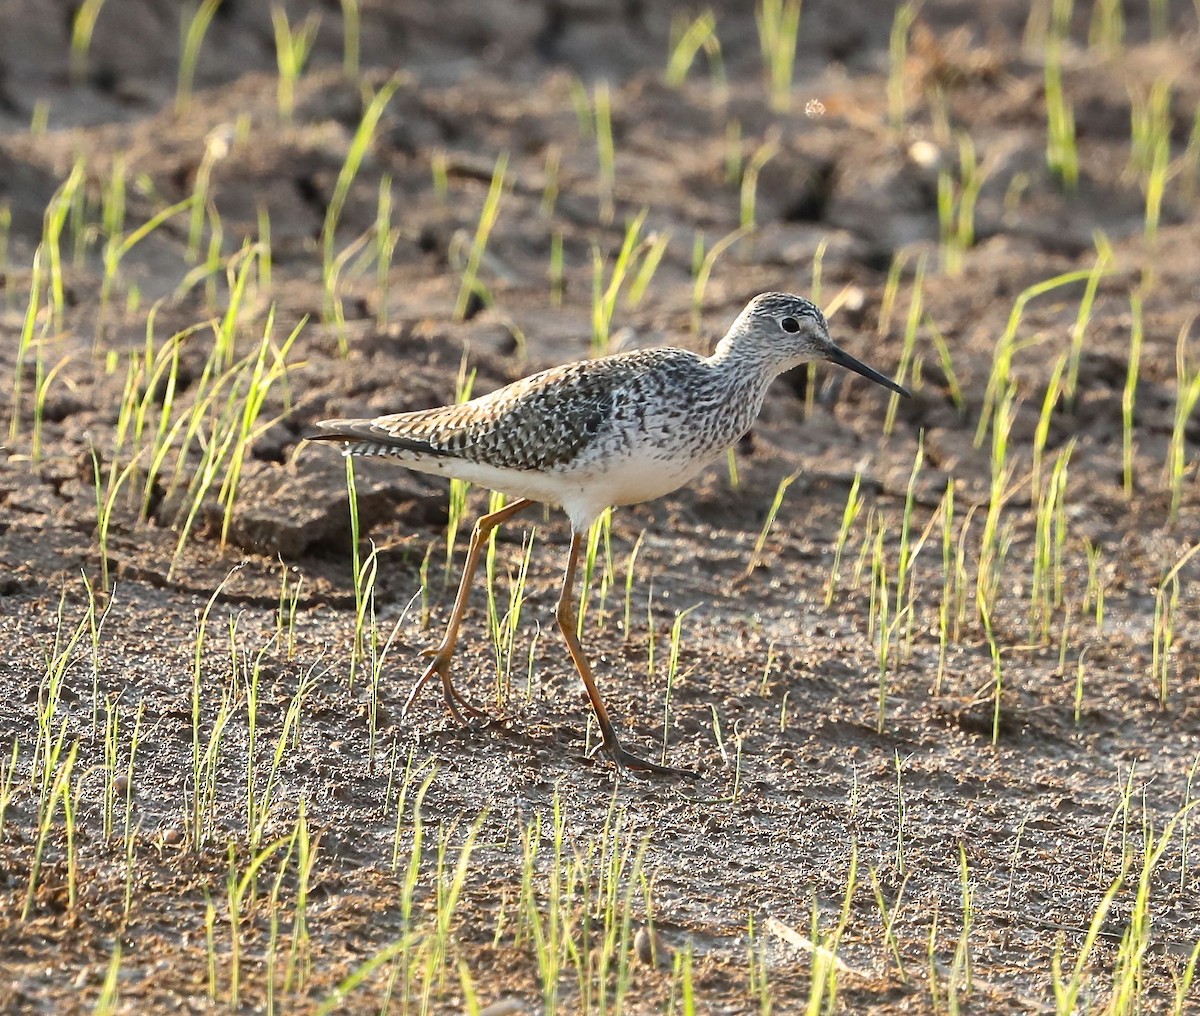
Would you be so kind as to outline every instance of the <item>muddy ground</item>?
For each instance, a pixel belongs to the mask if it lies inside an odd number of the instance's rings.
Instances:
[[[1180,384],[1200,363],[1194,332],[1200,240],[1191,132],[1200,94],[1200,33],[1192,4],[1128,5],[1119,50],[1088,44],[1092,10],[1079,4],[1062,60],[1081,166],[1073,192],[1046,166],[1045,4],[925,2],[903,63],[904,125],[888,117],[891,16],[864,0],[804,4],[790,111],[770,107],[750,3],[715,3],[720,64],[700,54],[682,86],[663,79],[679,15],[656,3],[362,3],[361,79],[346,81],[339,4],[311,5],[320,20],[289,123],[279,115],[274,37],[266,6],[224,0],[199,53],[193,101],[175,110],[181,36],[177,4],[114,0],[103,6],[83,71],[70,75],[70,3],[0,2],[0,205],[10,212],[0,280],[0,415],[8,432],[0,473],[0,1006],[8,1011],[91,1012],[111,968],[120,1011],[311,1009],[408,931],[427,938],[438,899],[437,830],[454,864],[471,827],[477,836],[439,972],[388,985],[393,955],[333,1008],[401,1011],[405,986],[434,1011],[463,1011],[463,968],[480,1003],[540,1012],[547,996],[529,934],[520,934],[523,838],[540,844],[532,884],[548,900],[557,808],[567,858],[627,845],[631,931],[651,919],[672,962],[631,964],[618,1001],[583,995],[574,969],[602,946],[581,939],[564,955],[557,1010],[659,1012],[679,1004],[686,954],[699,1012],[796,1012],[809,996],[813,955],[790,934],[833,933],[855,860],[835,1007],[844,1012],[1053,1012],[1053,959],[1069,973],[1109,889],[1129,862],[1087,961],[1081,1009],[1107,1012],[1123,945],[1150,914],[1133,978],[1143,1011],[1169,1011],[1200,929],[1192,817],[1180,818],[1137,897],[1146,849],[1189,798],[1200,743],[1197,560],[1160,585],[1200,532],[1197,418],[1180,423],[1185,466],[1176,510],[1165,473]],[[925,264],[909,399],[889,413],[887,393],[826,367],[781,378],[735,458],[686,491],[614,514],[611,585],[602,608],[597,574],[584,633],[602,689],[631,748],[666,757],[701,774],[696,784],[625,776],[586,752],[597,732],[552,616],[569,529],[557,512],[538,519],[510,682],[499,682],[481,585],[464,627],[456,670],[462,689],[506,716],[504,725],[474,732],[454,725],[432,688],[405,719],[399,710],[450,609],[455,573],[445,568],[447,485],[371,461],[356,467],[363,554],[378,551],[374,609],[382,639],[395,632],[374,691],[369,667],[352,672],[356,605],[344,465],[334,450],[301,441],[315,419],[423,408],[453,400],[465,366],[478,392],[590,352],[594,250],[613,263],[627,221],[645,207],[646,229],[670,240],[642,301],[617,303],[613,349],[669,343],[705,350],[757,291],[813,291],[814,268],[840,344],[884,372],[897,371],[921,263]],[[62,322],[35,322],[46,371],[40,445],[35,449],[33,369],[14,405],[17,360],[44,211],[80,156],[92,221],[118,158],[128,177],[126,230],[190,194],[207,171],[226,258],[270,220],[271,278],[255,277],[238,316],[238,356],[254,347],[274,306],[276,343],[305,322],[269,398],[224,541],[214,487],[172,565],[199,444],[178,468],[170,457],[139,522],[137,497],[117,496],[106,547],[113,592],[104,594],[92,465],[128,464],[116,429],[129,356],[145,346],[151,306],[155,341],[200,324],[181,350],[180,405],[198,384],[229,294],[224,271],[189,283],[188,215],[173,216],[129,252],[113,299],[102,309],[102,234],[67,252]],[[997,345],[1025,288],[1096,262],[1098,232],[1114,250],[1081,344],[1077,394],[1048,415],[1046,463],[1073,442],[1062,519],[1060,594],[1046,633],[1028,621],[1037,533],[1029,480],[1038,418],[1056,362],[1071,347],[1084,281],[1031,300],[1016,332],[1010,474],[998,523],[1006,547],[989,639],[972,584],[992,485],[992,437],[974,442]],[[303,980],[282,986],[264,896],[231,919],[227,872],[294,828],[302,811],[315,846]],[[333,314],[322,285],[321,228],[365,100],[396,73],[396,89],[346,198],[336,237],[339,252],[373,229],[381,180],[390,179],[397,239],[385,288],[373,266],[348,258]],[[930,533],[913,567],[914,611],[881,685],[871,561],[877,536],[893,584],[917,446],[910,529]],[[1171,174],[1156,239],[1144,234],[1145,194],[1130,171],[1130,109],[1168,79]],[[43,723],[74,750],[72,842],[57,807],[30,894],[45,760],[33,757],[55,658],[63,663],[59,704]],[[955,274],[939,249],[938,169],[961,166],[960,133],[970,138],[983,173],[972,242]],[[756,227],[716,259],[694,326],[694,240],[710,246],[739,227],[740,186],[726,168],[775,142],[757,185]],[[500,153],[509,153],[505,190],[465,321],[453,315],[464,260]],[[943,493],[954,485],[951,563],[963,546],[964,616],[941,653]],[[615,156],[610,218],[595,139],[577,100],[609,81]],[[206,746],[223,701],[229,708],[200,829],[191,825],[195,729]],[[128,785],[132,839],[104,838],[104,790],[126,766],[139,708],[136,768]],[[427,775],[424,863],[406,916],[404,886],[416,791]],[[282,732],[285,745],[256,841],[246,816],[248,752],[260,792]],[[850,532],[831,604],[825,594],[855,472],[864,504]],[[521,564],[523,527],[514,525],[496,544],[501,600]],[[1155,671],[1156,605],[1173,620],[1165,698]],[[781,481],[795,473],[757,563],[751,554]],[[1132,490],[1123,489],[1123,405],[1132,405]],[[197,718],[192,713],[197,633],[209,603]],[[1141,300],[1141,369],[1128,385],[1136,292]],[[290,641],[279,625],[281,583],[298,593]],[[288,902],[276,942],[282,957],[300,937]],[[231,1003],[232,921],[242,950],[240,997]],[[105,753],[105,705],[120,718],[115,760]],[[563,243],[561,306],[550,267],[555,235]],[[105,619],[94,640],[87,626],[89,583]],[[594,890],[564,906],[599,921]],[[257,673],[257,727],[248,724],[247,675]],[[886,319],[888,269],[899,258],[898,297]],[[684,610],[669,693],[671,629]],[[627,631],[624,581],[637,546]]]

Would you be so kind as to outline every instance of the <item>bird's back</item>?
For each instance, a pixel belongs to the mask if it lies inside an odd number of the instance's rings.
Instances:
[[[417,469],[425,459],[453,459],[521,471],[561,471],[590,456],[588,448],[613,438],[612,427],[622,407],[644,407],[682,374],[700,369],[704,361],[693,352],[661,347],[559,366],[527,377],[465,403],[367,419],[338,419],[319,422],[319,439],[345,442],[347,454],[392,456]]]

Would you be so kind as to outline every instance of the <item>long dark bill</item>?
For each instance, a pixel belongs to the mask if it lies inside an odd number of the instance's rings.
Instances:
[[[873,369],[835,346],[826,356],[829,361],[854,372],[904,397],[911,397],[910,392],[889,378]]]

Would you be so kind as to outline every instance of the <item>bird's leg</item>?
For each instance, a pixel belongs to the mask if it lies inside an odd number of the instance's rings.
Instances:
[[[577,633],[577,618],[573,595],[575,575],[583,539],[583,533],[573,531],[563,585],[556,611],[556,617],[576,668],[585,685],[589,699],[602,733],[602,749],[618,766],[663,775],[694,778],[697,774],[689,770],[669,767],[641,759],[623,748],[596,685]]]
[[[473,717],[486,717],[485,711],[473,705],[454,687],[450,675],[450,664],[455,651],[460,626],[463,619],[480,556],[492,531],[498,526],[534,504],[531,500],[521,499],[478,519],[473,530],[459,586],[445,634],[437,647],[425,653],[433,657],[425,671],[415,683],[405,702],[400,716],[406,715],[421,689],[436,675],[441,679],[446,707],[460,724],[469,725],[464,716],[464,712]]]

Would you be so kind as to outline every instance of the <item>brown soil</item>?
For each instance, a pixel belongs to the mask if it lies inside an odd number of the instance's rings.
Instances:
[[[1184,153],[1200,93],[1200,41],[1193,4],[1168,3],[1166,37],[1132,4],[1119,58],[1086,46],[1090,5],[1079,5],[1063,76],[1075,110],[1081,179],[1071,194],[1046,167],[1043,70],[1022,3],[924,3],[904,71],[908,126],[887,126],[888,18],[866,0],[805,3],[791,113],[770,111],[750,3],[715,3],[726,88],[701,55],[682,88],[663,83],[672,19],[662,4],[363,2],[362,75],[373,90],[399,70],[398,86],[341,214],[339,250],[372,226],[381,179],[391,178],[398,238],[386,294],[372,269],[342,278],[343,325],[328,320],[321,282],[320,228],[363,108],[362,90],[342,77],[339,5],[326,2],[290,126],[277,115],[274,45],[267,5],[224,2],[200,53],[194,102],[177,115],[178,4],[127,0],[102,7],[83,83],[68,76],[71,5],[12,0],[0,8],[0,199],[11,212],[0,313],[0,418],[20,420],[0,465],[0,760],[18,754],[0,834],[0,1006],[9,1011],[90,1012],[118,944],[123,1012],[228,1007],[227,844],[247,864],[245,670],[264,646],[255,759],[262,781],[300,682],[312,681],[283,760],[262,843],[292,832],[301,806],[319,841],[310,905],[311,969],[303,988],[273,1004],[305,1012],[407,929],[392,860],[397,790],[405,769],[435,775],[424,800],[426,855],[412,927],[426,928],[436,896],[434,830],[444,822],[454,860],[472,822],[481,822],[434,1011],[462,1011],[461,958],[483,1005],[508,997],[535,1013],[544,997],[531,946],[510,931],[521,888],[522,832],[542,821],[537,876],[548,880],[555,807],[564,815],[567,854],[595,849],[615,802],[648,880],[631,888],[635,921],[652,919],[666,947],[691,950],[698,1012],[760,1012],[747,949],[760,949],[775,1011],[795,1012],[809,995],[811,955],[778,930],[836,926],[853,854],[859,880],[840,947],[839,1010],[905,1014],[946,1008],[968,877],[972,983],[955,989],[967,1011],[1024,1013],[1053,1005],[1053,956],[1069,970],[1125,856],[1135,865],[1102,924],[1081,1006],[1101,1011],[1131,918],[1145,845],[1188,800],[1200,743],[1197,556],[1180,571],[1165,702],[1152,670],[1157,590],[1200,529],[1200,421],[1187,422],[1182,502],[1174,518],[1163,474],[1178,401],[1177,360],[1198,369],[1192,325],[1200,263],[1195,164]],[[384,638],[398,624],[374,705],[369,675],[350,680],[355,611],[344,466],[332,449],[301,443],[314,419],[421,408],[451,401],[464,359],[479,391],[590,352],[593,249],[613,260],[627,219],[645,207],[648,229],[672,237],[643,303],[616,311],[621,345],[707,345],[756,291],[809,291],[819,249],[823,301],[850,287],[832,326],[841,345],[887,373],[897,369],[917,263],[926,257],[919,379],[884,437],[885,393],[825,368],[781,379],[738,455],[739,485],[715,468],[690,490],[613,516],[614,583],[601,612],[597,578],[585,634],[602,688],[630,747],[649,754],[662,744],[671,624],[685,610],[668,730],[670,763],[699,770],[697,785],[622,776],[585,752],[596,731],[552,617],[568,530],[558,512],[539,519],[504,726],[471,732],[454,725],[432,689],[404,721],[398,711],[449,609],[454,577],[444,584],[446,485],[378,462],[357,465],[363,551],[379,549],[375,607]],[[91,453],[112,462],[127,353],[143,348],[152,303],[157,341],[223,312],[226,286],[178,288],[189,271],[186,215],[173,219],[129,253],[118,295],[102,319],[99,245],[65,265],[66,316],[44,342],[48,367],[41,454],[33,453],[31,382],[14,408],[12,378],[44,210],[79,155],[96,203],[117,157],[128,167],[128,229],[191,193],[211,131],[232,128],[233,144],[211,169],[226,256],[270,214],[273,278],[249,297],[239,324],[248,351],[274,305],[279,340],[308,315],[246,470],[228,540],[213,495],[174,569],[184,475],[164,473],[146,522],[119,498],[107,551],[115,583],[94,657],[86,632],[69,658],[54,728],[75,748],[75,901],[60,809],[26,917],[41,776],[33,753],[48,661],[87,615],[86,585],[101,580]],[[1085,334],[1077,398],[1051,415],[1047,461],[1072,442],[1063,546],[1063,597],[1045,639],[1028,623],[1036,532],[1028,481],[1035,428],[1054,363],[1069,349],[1083,282],[1031,301],[1019,326],[1001,595],[991,621],[1004,684],[993,744],[994,655],[972,600],[939,668],[938,610],[944,592],[940,516],[916,562],[912,634],[881,685],[871,599],[871,546],[880,525],[892,584],[913,457],[924,442],[910,525],[915,539],[933,519],[949,480],[972,579],[991,483],[991,441],[973,442],[997,343],[1023,288],[1094,262],[1098,230],[1115,249]],[[1189,815],[1148,879],[1151,922],[1141,990],[1146,1011],[1168,1008],[1200,928]],[[930,102],[939,85],[952,130],[969,134],[986,176],[961,274],[938,271],[937,166],[960,158]],[[1143,193],[1128,172],[1131,103],[1166,75],[1175,165],[1156,242],[1143,238]],[[232,693],[205,844],[184,835],[193,786],[192,666],[199,616],[217,589],[202,666],[202,728]],[[780,149],[760,173],[756,228],[715,262],[698,336],[691,331],[693,237],[710,245],[739,226],[739,187],[725,178],[731,143],[748,157],[773,136]],[[103,835],[104,703],[120,710],[123,767],[135,712],[142,710],[133,792],[133,867]],[[509,152],[508,186],[480,273],[491,295],[454,321],[461,266],[498,154]],[[604,222],[595,140],[580,130],[572,95],[604,78],[612,83],[616,216]],[[465,623],[455,672],[470,697],[496,704],[496,671],[481,591]],[[243,915],[243,1009],[265,1007],[269,921],[263,905]],[[1135,289],[1143,295],[1144,338],[1135,393],[1133,493],[1122,490],[1122,423]],[[670,966],[635,965],[624,1010],[666,1012],[674,984]],[[857,470],[865,503],[842,558],[841,586],[829,607],[824,598],[848,493]],[[273,644],[283,572],[301,584],[292,655]],[[376,1013],[384,1003],[386,964],[337,1008]],[[780,480],[797,471],[756,568],[746,570]],[[1102,625],[1083,609],[1091,544],[1106,597]],[[215,905],[218,999],[208,998],[206,900]],[[516,573],[523,533],[516,525],[498,543],[498,574]],[[896,312],[878,327],[890,263],[905,255]],[[548,272],[553,236],[562,234],[566,286],[555,307]],[[196,384],[211,332],[185,343],[181,376]],[[623,629],[625,565],[640,535],[630,631]],[[412,603],[430,547],[431,617]],[[556,206],[543,208],[548,159],[560,159]],[[560,1011],[582,1010],[577,981],[563,974]],[[894,919],[891,950],[868,870]],[[49,133],[29,133],[36,108],[48,111]],[[952,354],[953,378],[940,366],[937,335]]]

